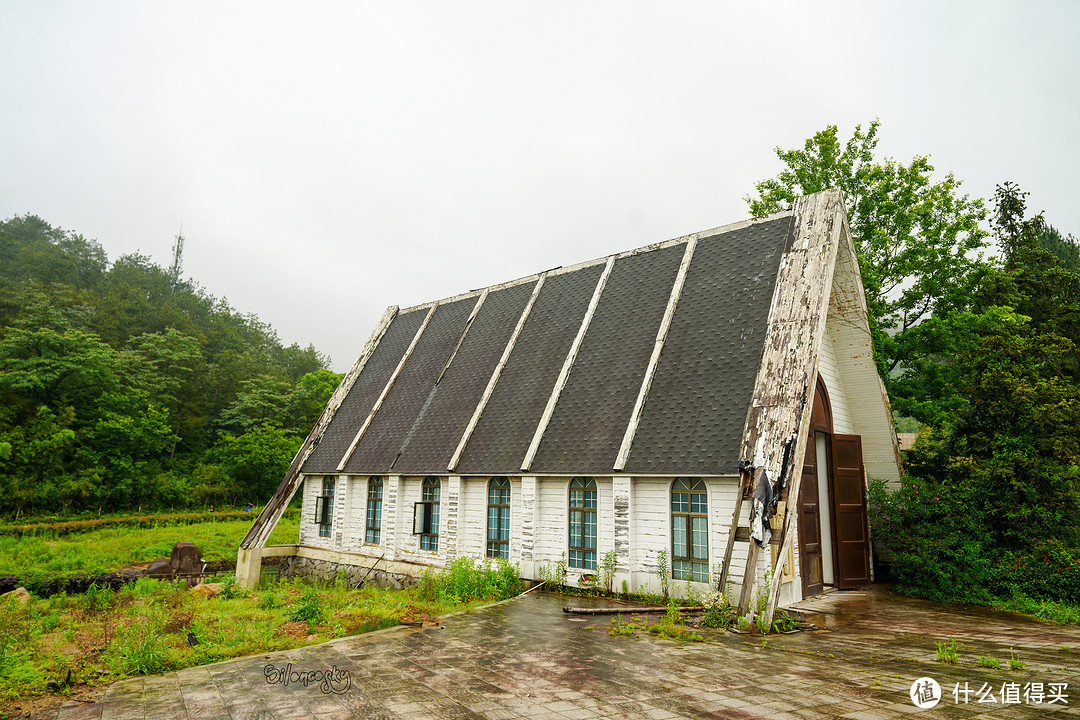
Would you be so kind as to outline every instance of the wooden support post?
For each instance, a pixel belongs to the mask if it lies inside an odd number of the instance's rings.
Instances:
[[[321,440],[327,428],[359,375],[374,352],[386,331],[396,316],[399,308],[395,306],[389,306],[369,337],[357,360],[338,386],[316,424],[312,429],[298,451],[273,496],[262,510],[241,542],[238,563],[253,563],[253,554],[243,552],[248,549],[262,548],[299,486],[301,478],[300,468]],[[251,582],[245,587],[253,587],[258,580],[259,571],[255,569],[244,577]]]
[[[723,557],[722,572],[717,588],[717,592],[724,592],[730,579],[730,565],[737,532],[741,515],[741,508],[746,488],[748,487],[750,478],[748,470],[741,470],[739,483],[732,520]]]
[[[451,472],[455,471],[467,444],[489,400],[505,366],[543,285],[547,272],[540,274],[535,284],[531,295],[513,331],[476,407],[448,464],[447,470]]]
[[[655,338],[653,348],[641,386],[613,467],[617,472],[625,469],[629,453],[640,422],[644,404],[652,384],[660,358],[693,256],[697,241],[697,237],[691,237],[687,242],[683,257],[670,293],[663,317]]]
[[[784,446],[793,433],[804,433],[812,402],[807,402],[807,393],[812,393],[826,323],[838,248],[846,227],[841,192],[835,189],[803,197],[796,201],[790,228],[778,269],[763,349],[744,431],[741,459],[753,461],[756,470],[750,498],[755,494],[761,471],[767,470],[770,478],[778,478],[782,469]],[[738,610],[744,613],[749,609],[756,576],[757,543],[751,542]],[[789,508],[797,508],[798,497],[790,494]],[[785,525],[780,541],[789,542]],[[757,508],[751,507],[750,517],[755,518]],[[786,548],[782,547],[781,558],[786,559]],[[778,580],[772,589],[777,598]],[[799,463],[802,456],[796,455],[794,462]],[[800,473],[795,473],[797,485]]]

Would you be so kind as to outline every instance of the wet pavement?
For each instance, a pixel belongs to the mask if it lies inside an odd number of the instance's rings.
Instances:
[[[74,703],[33,716],[61,720],[128,720],[160,718],[305,719],[368,718],[418,720],[432,718],[575,720],[625,718],[664,720],[675,718],[847,718],[871,720],[906,717],[1015,718],[1080,717],[1080,629],[1050,626],[1007,613],[950,607],[895,596],[879,588],[866,592],[836,593],[800,604],[810,621],[831,629],[767,637],[706,632],[706,643],[667,640],[645,633],[609,635],[611,616],[564,615],[563,605],[585,605],[586,601],[537,593],[449,618],[439,627],[392,629],[295,650],[255,656],[113,684],[97,704]],[[930,676],[941,685],[941,701],[933,709],[919,710],[909,695],[914,680]],[[957,637],[960,664],[948,665],[935,661],[936,642]],[[980,655],[1001,661],[1003,670],[977,666]],[[1013,652],[1026,664],[1024,670],[1007,669]]]

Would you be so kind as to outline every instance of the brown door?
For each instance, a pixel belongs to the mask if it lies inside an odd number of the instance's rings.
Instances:
[[[833,513],[838,576],[837,582],[839,589],[847,589],[870,585],[868,521],[860,435],[832,435],[833,491]]]
[[[798,523],[799,529],[801,574],[803,587],[803,598],[823,593],[822,557],[817,478],[815,433],[811,431],[807,440],[801,479]]]

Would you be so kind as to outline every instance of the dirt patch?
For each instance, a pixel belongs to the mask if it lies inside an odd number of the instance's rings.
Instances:
[[[308,626],[308,622],[298,621],[284,623],[275,630],[275,636],[282,637],[305,638],[309,637]]]
[[[193,612],[186,612],[174,614],[165,625],[163,629],[164,633],[176,633],[182,628],[188,627],[193,618]]]
[[[410,604],[405,607],[399,615],[399,620],[407,622],[422,622],[426,624],[437,624],[440,622],[438,617],[423,609]]]
[[[107,688],[90,687],[85,685],[71,687],[66,693],[53,693],[19,698],[11,707],[4,708],[5,711],[11,713],[10,717],[14,718],[34,716],[46,717],[53,714],[51,710],[57,709],[66,702],[75,701],[79,703],[91,703],[99,701]]]

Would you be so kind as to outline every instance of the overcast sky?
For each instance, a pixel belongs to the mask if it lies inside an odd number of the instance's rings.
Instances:
[[[1080,235],[1079,193],[1080,2],[1022,2],[539,2],[69,2],[0,0],[0,218],[30,213],[101,242],[112,259],[137,250],[167,267],[174,236],[184,224],[184,274],[243,313],[254,313],[277,329],[284,343],[313,344],[346,371],[387,304],[414,304],[743,219],[754,183],[780,171],[773,147],[793,148],[830,123],[846,138],[855,125],[882,120],[880,153],[907,162],[916,154],[930,155],[939,176],[951,171],[973,196],[991,197],[995,184],[1011,179],[1030,193],[1029,204],[1062,230]]]

